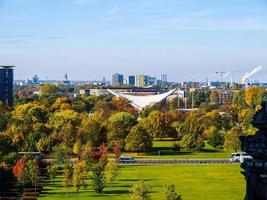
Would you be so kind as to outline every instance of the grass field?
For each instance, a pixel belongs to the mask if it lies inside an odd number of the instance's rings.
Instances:
[[[89,186],[87,190],[82,189],[79,193],[76,193],[74,188],[68,188],[68,195],[66,195],[66,190],[62,186],[62,180],[59,175],[54,186],[50,181],[45,185],[43,193],[40,199],[43,200],[55,200],[64,199],[68,200],[72,199],[83,200],[87,199],[106,200],[122,200],[129,199],[130,196],[129,189],[136,181],[143,180],[149,185],[151,186],[151,190],[152,200],[163,200],[163,186],[167,184],[174,184],[178,193],[182,195],[183,200],[239,200],[243,199],[245,190],[245,183],[244,179],[240,173],[241,170],[239,165],[167,165],[145,166],[120,166],[120,173],[117,182],[112,185],[108,184],[102,195],[95,194],[90,187],[90,180],[87,180]]]
[[[153,141],[153,148],[147,153],[140,154],[134,153],[125,153],[122,155],[126,155],[134,157],[135,158],[142,159],[194,159],[215,158],[229,158],[230,153],[226,152],[221,149],[216,149],[212,147],[206,143],[204,148],[200,151],[184,151],[186,150],[178,151],[173,151],[172,147],[174,142],[175,141]]]

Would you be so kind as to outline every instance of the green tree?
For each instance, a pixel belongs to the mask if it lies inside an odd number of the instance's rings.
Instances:
[[[204,146],[204,142],[202,138],[197,134],[187,134],[185,135],[184,135],[181,141],[181,144],[184,149],[189,150],[194,149],[199,150],[203,148]]]
[[[117,162],[115,161],[110,161],[106,166],[106,172],[107,180],[111,183],[115,182],[118,175],[118,173],[119,167]]]
[[[112,149],[115,143],[115,141],[119,140],[121,145],[121,148],[124,149],[125,143],[125,139],[129,133],[131,129],[136,123],[136,117],[129,113],[125,112],[120,112],[115,114],[114,114],[107,120],[106,125],[108,131],[107,133],[108,145],[110,149]]]
[[[224,136],[222,131],[216,131],[214,132],[213,132],[211,136],[210,136],[208,140],[208,144],[209,144],[214,147],[215,147],[215,148],[219,146],[223,146],[224,142]]]
[[[105,170],[105,164],[101,162],[99,162],[95,164],[92,167],[92,186],[93,190],[97,193],[102,193],[103,190],[105,186],[105,178],[104,174]]]
[[[140,181],[133,185],[133,187],[131,189],[132,195],[130,199],[131,200],[151,200],[151,196],[149,192],[150,192],[150,187],[145,184],[144,181]]]
[[[167,185],[166,184],[165,191],[164,200],[182,200],[181,195],[178,195],[175,190],[175,186],[171,184]]]
[[[45,84],[40,87],[41,93],[40,99],[46,104],[48,105],[52,105],[56,100],[56,99],[60,97],[60,90],[56,85],[50,84]]]
[[[152,147],[152,136],[148,133],[146,129],[144,128],[139,124],[132,128],[130,132],[126,138],[126,147],[125,145],[126,150],[133,151],[143,151],[147,150]]]

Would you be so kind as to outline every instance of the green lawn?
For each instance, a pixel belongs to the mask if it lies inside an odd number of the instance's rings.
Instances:
[[[226,159],[229,158],[230,153],[224,151],[220,149],[216,149],[205,143],[205,147],[200,151],[187,151],[183,150],[179,151],[173,151],[172,147],[174,142],[175,141],[153,141],[153,147],[149,152],[140,154],[134,153],[123,153],[123,155],[127,155],[135,158],[142,159],[148,158],[146,159],[193,159],[218,158],[222,158]],[[110,157],[115,157],[111,155],[110,155]]]
[[[151,188],[152,200],[163,200],[163,186],[170,183],[175,185],[177,190],[182,196],[184,200],[240,200],[244,198],[245,184],[244,179],[240,173],[240,169],[239,165],[159,165],[155,166],[120,166],[120,174],[116,183],[112,186],[108,184],[102,195],[95,194],[90,187],[90,180],[88,180],[89,186],[87,190],[82,190],[78,193],[76,193],[73,187],[68,190],[68,195],[66,195],[65,190],[62,186],[62,182],[61,177],[58,177],[54,187],[50,182],[45,185],[41,200],[73,199],[82,200],[88,199],[105,200],[127,200],[130,196],[129,190],[131,186],[139,180],[143,180],[152,187]]]

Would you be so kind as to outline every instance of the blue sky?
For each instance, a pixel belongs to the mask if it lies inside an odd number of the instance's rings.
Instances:
[[[77,80],[85,80],[100,79],[104,76],[109,80],[112,73],[120,72],[126,75],[141,73],[158,76],[162,73],[168,74],[168,79],[177,81],[192,80],[218,79],[217,71],[230,71],[229,80],[231,75],[235,80],[240,80],[245,72],[250,71],[260,63],[267,68],[267,0],[0,0],[0,63],[16,65],[15,74],[17,79],[23,79],[31,77],[36,73],[43,79],[63,79],[65,73],[69,74],[70,79]],[[253,77],[262,81],[267,81],[266,70]]]

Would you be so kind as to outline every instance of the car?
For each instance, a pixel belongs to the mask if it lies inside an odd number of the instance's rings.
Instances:
[[[244,159],[253,159],[251,155],[250,155],[245,152],[238,152],[236,153],[232,153],[229,159],[231,163],[232,162],[238,162],[243,163],[244,161]]]
[[[136,161],[133,157],[129,156],[120,156],[118,160],[118,162],[123,163],[135,163]]]

